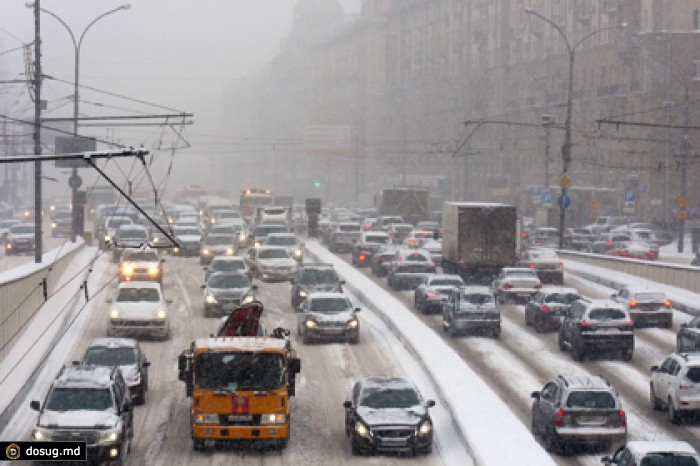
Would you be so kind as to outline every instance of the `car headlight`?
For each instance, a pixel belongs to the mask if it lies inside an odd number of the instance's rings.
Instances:
[[[358,421],[357,421],[355,425],[355,430],[357,434],[363,437],[365,437],[369,435],[369,429],[362,423]]]
[[[308,293],[304,290],[300,290],[299,292],[299,296],[303,298],[303,297],[307,297],[308,295]]]
[[[52,222],[51,227],[53,229],[57,228],[57,224],[54,222]]]
[[[46,429],[39,427],[33,427],[31,436],[32,440],[41,441],[48,441],[52,440],[52,430]]]
[[[9,242],[7,243],[6,244],[6,249],[12,249],[13,247],[11,243]]]
[[[130,275],[133,274],[134,270],[134,268],[132,264],[124,264],[122,267],[122,274],[126,275]]]
[[[254,296],[252,295],[248,295],[243,299],[243,303],[249,303],[254,301]]]
[[[217,300],[214,294],[210,293],[207,293],[205,297],[205,302],[208,304],[217,304],[218,301]]]
[[[100,432],[100,436],[97,444],[108,444],[113,443],[117,441],[121,435],[122,430],[121,426],[117,426],[119,427]]]
[[[297,259],[298,258],[302,257],[303,251],[301,249],[297,249],[296,251],[295,249],[294,255]]]
[[[105,235],[104,238],[104,242],[111,242],[112,239],[110,235]]]
[[[359,323],[357,319],[353,319],[349,321],[348,320],[347,326],[348,324],[348,327],[353,329],[358,327]]]
[[[152,240],[153,243],[158,243],[160,241],[159,237],[154,237]]]
[[[314,328],[318,325],[317,322],[316,322],[312,320],[309,320],[305,321],[305,326],[310,329],[310,328]]]
[[[119,309],[115,307],[114,307],[110,309],[109,313],[109,317],[112,319],[117,319],[120,317],[121,313]]]
[[[160,271],[160,266],[157,264],[153,264],[149,266],[148,271],[149,276],[155,276],[159,275]]]
[[[218,414],[202,413],[196,413],[194,422],[200,424],[219,424],[219,418]]]
[[[226,251],[226,255],[234,255],[235,250],[234,252],[233,248],[227,248]]]
[[[158,307],[155,313],[156,318],[161,319],[165,319],[167,316],[167,311],[165,308],[161,307]]]
[[[240,233],[238,236],[239,243],[240,242],[245,242],[246,240],[246,235],[244,233]]]
[[[284,424],[286,421],[286,414],[263,414],[260,421],[261,425],[278,424]]]
[[[418,430],[418,434],[421,435],[427,435],[431,432],[432,428],[431,422],[429,420],[425,420],[420,426]]]
[[[136,385],[140,383],[141,381],[141,373],[137,371],[132,377],[126,379],[126,382],[131,385]]]
[[[202,250],[202,255],[209,255],[210,253],[210,251],[209,250],[205,248],[205,249]]]

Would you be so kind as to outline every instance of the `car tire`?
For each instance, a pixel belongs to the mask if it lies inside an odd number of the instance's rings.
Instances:
[[[668,401],[667,409],[669,421],[673,424],[676,425],[680,424],[680,415],[676,410],[674,406],[671,398],[669,396]]]
[[[558,338],[558,345],[559,349],[561,352],[565,352],[567,349],[566,342],[562,332],[560,330]]]
[[[661,400],[657,397],[655,391],[653,387],[654,386],[650,384],[650,403],[652,410],[656,411],[660,411],[662,408]]]
[[[364,451],[358,443],[354,438],[351,438],[351,454],[354,456],[360,456],[364,454]]]
[[[138,393],[134,399],[134,404],[139,405],[144,405],[145,403],[146,395],[145,390],[146,390],[144,385]]]
[[[528,326],[532,326],[533,324],[533,323],[530,317],[530,314],[526,307],[525,312],[525,325]]]
[[[581,361],[584,359],[585,353],[583,349],[576,341],[572,341],[571,346],[571,350],[572,358],[576,361]]]
[[[494,327],[492,331],[493,336],[495,339],[499,339],[501,335],[501,330],[500,326],[498,327]]]
[[[197,439],[193,439],[193,450],[196,451],[200,451],[202,452],[206,450],[205,442],[203,440]]]
[[[625,361],[631,361],[633,357],[633,349],[627,349],[622,351],[622,360]]]
[[[302,342],[305,346],[306,345],[310,344],[310,339],[307,334],[306,331],[303,331],[301,335],[302,337]]]
[[[355,345],[359,344],[360,337],[359,336],[359,332],[357,336],[348,339],[348,343],[352,345]]]
[[[550,429],[546,429],[544,435],[544,446],[545,450],[549,452],[556,453],[560,450],[560,445],[556,437],[556,433]]]

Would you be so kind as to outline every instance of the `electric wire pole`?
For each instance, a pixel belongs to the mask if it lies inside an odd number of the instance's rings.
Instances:
[[[41,139],[41,59],[40,18],[40,0],[35,0],[34,5],[35,38],[34,47],[35,52],[34,69],[34,98],[35,110],[34,133],[34,155],[38,157],[42,154]],[[42,209],[42,161],[37,159],[34,163],[35,170],[35,178],[34,182],[35,194],[35,259],[35,263],[41,263],[43,254]]]

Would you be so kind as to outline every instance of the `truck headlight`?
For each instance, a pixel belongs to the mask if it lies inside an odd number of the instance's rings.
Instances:
[[[200,424],[219,424],[219,417],[217,414],[205,413],[196,413],[194,422]]]
[[[313,328],[314,328],[318,325],[317,322],[316,322],[312,320],[309,320],[305,321],[305,326],[310,329]]]
[[[122,430],[120,426],[115,428],[100,432],[100,436],[97,444],[105,445],[103,444],[110,444],[115,442],[119,439]]]
[[[215,296],[211,293],[207,293],[205,297],[205,302],[208,304],[217,304],[218,301],[217,300]]]
[[[427,435],[431,432],[432,428],[430,421],[426,420],[420,426],[418,430],[418,434],[421,435]]]
[[[284,424],[286,421],[286,414],[263,414],[261,418],[261,425],[278,424]]]
[[[52,440],[52,434],[51,430],[46,429],[39,427],[34,427],[32,430],[31,439],[38,441],[48,441]]]
[[[358,327],[359,323],[356,319],[353,319],[349,321],[348,320],[348,324],[347,322],[348,327],[354,329]]]
[[[167,316],[167,312],[165,308],[161,307],[160,307],[156,310],[155,314],[156,318],[161,319],[165,319]]]
[[[112,319],[117,319],[120,317],[120,313],[121,314],[119,309],[115,307],[114,307],[110,309],[109,313],[109,317]]]
[[[357,434],[363,437],[367,437],[369,434],[369,429],[362,423],[358,421],[357,421],[355,425],[355,430]]]

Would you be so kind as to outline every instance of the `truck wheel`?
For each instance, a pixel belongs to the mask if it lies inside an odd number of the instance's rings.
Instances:
[[[196,451],[205,451],[206,447],[204,441],[199,439],[193,439],[193,450]]]

